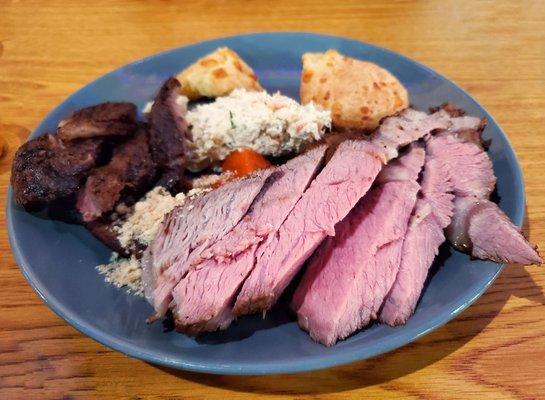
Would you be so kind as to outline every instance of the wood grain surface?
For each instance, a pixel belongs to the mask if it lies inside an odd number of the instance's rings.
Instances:
[[[51,109],[75,90],[112,69],[155,52],[211,38],[245,32],[282,30],[323,32],[355,38],[395,50],[432,67],[464,87],[493,114],[508,135],[523,167],[527,196],[527,219],[523,229],[533,242],[545,249],[545,1],[435,1],[402,2],[284,1],[73,1],[0,1],[0,134],[7,144],[6,155],[0,159],[0,204],[5,204],[10,165],[15,150]],[[212,376],[168,370],[125,357],[85,337],[55,315],[39,299],[21,275],[9,248],[3,206],[0,212],[0,399],[210,399],[271,398],[354,399],[371,398],[448,399],[545,399],[545,272],[544,268],[508,266],[487,293],[457,319],[409,346],[373,359],[318,372],[268,377],[236,377]]]

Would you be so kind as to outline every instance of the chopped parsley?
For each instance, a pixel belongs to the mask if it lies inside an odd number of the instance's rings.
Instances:
[[[229,117],[230,119],[231,129],[236,129],[236,126],[233,120],[233,115],[232,111],[229,110]]]

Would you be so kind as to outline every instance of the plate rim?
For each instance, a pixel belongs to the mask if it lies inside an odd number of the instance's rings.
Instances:
[[[344,353],[335,353],[333,346],[331,354],[317,356],[309,360],[305,358],[293,361],[254,364],[250,363],[224,364],[211,365],[206,363],[197,363],[166,357],[161,357],[147,351],[141,351],[133,345],[125,343],[100,329],[91,326],[69,311],[44,287],[34,275],[32,267],[21,252],[15,239],[13,192],[10,182],[7,192],[6,207],[6,216],[10,246],[16,262],[24,277],[42,301],[63,320],[86,336],[113,350],[118,351],[130,357],[166,367],[196,372],[229,375],[263,375],[285,373],[296,373],[323,369],[363,360],[391,351],[409,344],[442,326],[459,315],[478,299],[494,281],[506,265],[497,263],[498,269],[491,277],[472,297],[459,307],[444,315],[432,319],[427,328],[411,336],[394,338],[385,343],[378,342],[372,351],[363,346],[355,351]],[[449,82],[469,99],[486,117],[490,125],[494,126],[506,142],[511,151],[505,154],[513,166],[514,182],[516,189],[515,195],[523,206],[516,209],[513,221],[517,227],[521,227],[525,212],[525,186],[521,168],[513,146],[508,137],[493,117],[474,97],[452,80],[421,63],[395,51],[370,43],[347,37],[313,32],[291,31],[270,31],[239,34],[219,37],[172,48],[156,53],[123,65],[97,77],[69,95],[46,115],[31,133],[27,140],[42,133],[45,124],[59,108],[63,107],[82,91],[98,81],[111,76],[131,66],[146,62],[159,56],[173,53],[183,48],[197,47],[207,43],[219,42],[225,40],[245,38],[257,38],[265,36],[298,36],[307,39],[324,38],[341,40],[356,45],[363,44],[377,50],[402,59],[420,68]]]

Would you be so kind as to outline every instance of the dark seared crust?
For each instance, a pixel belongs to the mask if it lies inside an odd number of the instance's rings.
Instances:
[[[176,194],[180,192],[185,192],[191,189],[192,185],[189,179],[185,175],[185,171],[183,166],[178,166],[163,171],[159,177],[156,186],[161,186],[169,190],[172,194]]]
[[[86,222],[94,220],[111,210],[118,202],[123,194],[142,192],[149,189],[155,177],[155,166],[151,158],[146,131],[141,129],[134,137],[115,148],[111,161],[106,165],[96,169],[92,172],[78,195],[77,207]]]
[[[86,228],[98,239],[109,248],[114,251],[118,253],[124,257],[130,256],[130,254],[126,249],[122,247],[118,240],[117,235],[115,228],[117,224],[117,221],[109,221],[105,218],[101,218],[94,221],[89,222],[85,224]]]
[[[84,108],[76,111],[68,118],[60,122],[57,131],[58,137],[63,140],[73,140],[79,138],[86,138],[100,136],[122,136],[132,134],[136,129],[138,125],[137,118],[137,110],[134,104],[126,102],[108,102]]]
[[[163,85],[159,91],[155,99],[149,115],[150,129],[150,144],[153,157],[155,162],[162,167],[173,167],[177,165],[184,165],[185,145],[184,140],[188,134],[188,126],[179,108],[176,103],[176,99],[181,86],[178,80],[174,78],[169,78]]]
[[[276,300],[273,295],[261,295],[252,299],[252,302],[247,302],[242,306],[236,307],[232,310],[236,316],[240,316],[252,314],[262,312],[265,310],[269,310],[275,304]]]
[[[462,109],[455,106],[452,103],[446,102],[438,106],[434,107],[430,107],[430,113],[434,113],[438,111],[443,110],[447,112],[451,117],[458,117],[463,116],[467,113]]]
[[[483,149],[487,149],[489,142],[482,139],[482,133],[486,127],[487,123],[486,118],[481,118],[479,126],[475,129],[466,129],[457,131],[455,135],[465,140],[476,144]],[[451,103],[446,102],[436,107],[431,107],[430,110],[431,113],[436,112],[442,110],[446,111],[451,117],[462,117],[466,115],[466,111],[462,109],[455,106]]]
[[[177,332],[185,334],[191,336],[195,336],[204,331],[208,321],[203,319],[203,320],[197,323],[191,324],[190,325],[184,324],[184,322],[174,318],[175,329]]]
[[[433,113],[442,110],[446,111],[449,115],[454,118],[457,117],[461,117],[466,115],[466,111],[462,109],[455,106],[451,103],[446,102],[437,107],[431,107],[429,112]],[[480,124],[477,130],[480,133],[486,128],[487,122],[485,118],[480,118]]]
[[[482,135],[482,130],[477,130],[468,129],[464,130],[461,130],[456,133],[456,136],[466,141],[474,143],[480,147],[481,148],[485,150],[488,148],[490,142],[488,141],[484,141],[482,138],[481,133]]]
[[[153,159],[159,167],[161,178],[159,184],[174,191],[180,191],[188,186],[183,177],[184,173],[186,146],[186,140],[189,136],[189,132],[188,125],[184,117],[184,112],[176,102],[181,85],[177,79],[173,78],[169,78],[163,85],[159,91],[155,99],[149,115],[150,137],[150,145]]]
[[[177,332],[192,336],[195,336],[206,331],[212,331],[208,325],[210,321],[205,318],[203,318],[197,322],[190,324],[183,320],[179,319],[174,316],[175,329]],[[272,296],[260,296],[255,302],[246,305],[246,307],[239,309],[237,315],[239,316],[263,312],[270,309],[274,306],[276,299]],[[218,326],[215,330],[221,329],[225,329]]]
[[[49,135],[43,135],[24,144],[16,152],[12,167],[11,183],[14,190],[16,203],[26,206],[37,206],[66,197],[78,190],[82,181],[96,164],[102,141],[101,139],[85,139],[73,141],[65,144],[55,136]]]

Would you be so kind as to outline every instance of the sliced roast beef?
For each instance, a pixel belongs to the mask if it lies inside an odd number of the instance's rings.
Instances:
[[[382,151],[374,145],[364,141],[351,140],[341,143],[328,163],[305,192],[280,228],[278,232],[257,257],[256,266],[245,282],[235,304],[234,311],[236,316],[269,309],[275,302],[302,265],[327,235],[335,236],[335,224],[344,218],[359,200],[369,189],[381,168],[384,158]]]
[[[472,255],[477,258],[494,260],[498,262],[528,264],[541,264],[543,261],[535,249],[529,244],[521,233],[495,203],[485,200],[481,200],[472,209],[470,213],[468,227],[468,235],[472,244]]]
[[[188,201],[167,214],[154,240],[146,250],[143,257],[143,280],[146,297],[154,307],[157,318],[164,315],[172,298],[172,290],[191,268],[193,259],[195,259],[206,249],[233,229],[246,213],[255,198],[261,190],[267,178],[274,172],[274,168],[260,171],[248,177],[229,182],[212,191]]]
[[[448,131],[432,137],[428,140],[427,146],[427,150],[432,158],[439,158],[448,164],[453,185],[454,194],[459,197],[470,196],[481,198],[488,198],[494,189],[496,183],[496,179],[493,170],[492,162],[485,151],[475,144],[458,137]]]
[[[479,200],[474,197],[469,196],[467,197],[458,197],[454,199],[454,206],[452,219],[450,224],[445,231],[447,238],[455,248],[463,252],[470,254],[472,250],[471,240],[469,239],[468,232],[468,224],[469,220],[468,215],[472,208]]]
[[[393,116],[385,118],[379,127],[371,137],[372,142],[381,147],[386,155],[387,161],[398,157],[398,150],[402,147],[418,140],[436,130],[445,130],[452,126],[453,120],[446,111],[441,109],[431,114],[408,108]]]
[[[88,139],[64,143],[55,136],[49,135],[44,135],[24,143],[16,152],[12,167],[11,182],[17,203],[26,206],[37,206],[69,196],[78,190],[83,180],[96,163],[102,141],[98,139]]]
[[[445,239],[442,229],[434,216],[430,205],[423,200],[418,199],[416,211],[411,220],[403,245],[400,266],[394,284],[385,300],[380,313],[380,321],[393,326],[404,324],[414,311],[420,297],[429,269],[438,253],[438,249]]]
[[[527,264],[541,264],[542,260],[536,250],[529,244],[521,233],[495,203],[488,200],[469,197],[457,197],[455,201],[454,217],[452,222],[446,231],[448,238],[457,249],[469,253],[476,258],[493,260],[497,262]]]
[[[190,334],[227,328],[233,318],[231,310],[238,291],[255,264],[256,252],[260,252],[260,247],[268,244],[303,193],[318,169],[327,146],[321,146],[291,160],[280,167],[278,172],[271,177],[255,200],[247,214],[231,232],[201,254],[194,267],[178,284],[173,291],[174,306],[173,311],[177,330]]]
[[[237,299],[234,310],[236,315],[240,315],[263,310],[270,308],[297,271],[325,236],[334,234],[333,225],[346,216],[351,207],[344,210],[344,206],[355,200],[353,204],[360,199],[351,197],[355,194],[361,197],[367,192],[378,171],[370,168],[368,176],[369,182],[356,190],[351,189],[350,179],[345,178],[336,184],[328,184],[320,180],[321,175],[327,182],[328,164],[299,202],[279,231],[279,235],[270,245],[258,260],[255,268],[246,281]],[[446,111],[440,110],[431,115],[411,109],[406,109],[396,115],[384,119],[370,139],[376,150],[372,151],[386,161],[397,157],[399,149],[428,135],[434,131],[447,129],[453,124],[452,119]],[[369,154],[362,158],[359,165],[349,166],[354,160],[336,161],[350,168],[354,168],[355,179],[360,179],[358,168],[366,165]],[[318,185],[325,184],[327,189],[334,188],[338,190],[336,202],[328,197],[332,194]],[[354,143],[358,141],[344,141],[333,155],[330,164],[346,143]],[[312,223],[305,221],[308,216]],[[339,202],[339,197],[344,202]],[[313,215],[314,210],[318,215]]]
[[[169,78],[163,85],[155,98],[150,112],[148,117],[150,126],[150,142],[153,158],[160,169],[160,172],[166,176],[161,181],[166,187],[176,189],[178,185],[184,183],[183,176],[185,163],[186,145],[186,140],[189,134],[189,129],[185,117],[186,110],[176,102],[179,96],[180,82],[175,78]]]
[[[376,179],[375,183],[379,184],[398,181],[417,181],[424,162],[425,153],[422,145],[418,143],[414,143],[407,149],[407,153],[390,162],[381,170]]]
[[[380,314],[380,320],[390,325],[396,325],[403,324],[413,313],[421,294],[427,275],[440,246],[445,241],[443,229],[450,224],[452,214],[454,196],[452,192],[453,187],[448,164],[439,159],[434,159],[427,154],[422,178],[420,198],[417,200],[401,250],[401,262],[394,282],[383,304]]]
[[[420,147],[412,147],[407,154],[392,162],[384,168],[379,176],[380,185],[365,196],[343,221],[335,226],[336,235],[325,240],[312,258],[292,300],[292,308],[297,314],[299,325],[310,333],[312,338],[329,346],[367,324],[371,318],[375,318],[379,307],[394,281],[400,261],[401,249],[409,218],[413,209],[420,187],[416,181],[424,160],[424,150]]]
[[[380,247],[377,251],[373,258],[373,263],[375,267],[375,285],[373,289],[374,296],[372,305],[370,308],[370,315],[371,319],[377,319],[379,311],[389,291],[393,285],[400,267],[402,248],[408,226],[406,223],[403,227],[403,235],[400,235],[390,242]]]
[[[427,155],[425,165],[425,170],[421,180],[421,195],[427,204],[429,204],[435,218],[442,229],[445,229],[451,222],[453,215],[453,200],[455,196],[452,194],[453,185],[451,177],[452,173],[447,164],[441,159],[436,159]]]
[[[478,145],[482,150],[483,146],[482,133],[486,125],[486,119],[472,116],[462,116],[452,119],[453,123],[449,129],[451,132],[455,132],[455,135],[465,140]]]
[[[85,138],[101,136],[122,136],[132,134],[138,127],[136,107],[134,104],[125,102],[107,102],[92,106],[83,108],[75,112],[68,118],[61,121],[57,129],[57,134],[59,138],[66,141],[81,138]]]
[[[327,150],[324,158],[325,162],[329,161],[339,145],[343,142],[347,140],[368,140],[368,135],[360,131],[344,130],[346,131],[332,131],[325,135],[318,141],[306,142],[302,144],[301,151],[309,150],[323,145],[327,146]]]
[[[375,262],[377,273],[377,279],[375,287],[374,305],[371,311],[372,318],[376,319],[380,308],[387,294],[393,285],[399,269],[401,261],[402,248],[412,210],[406,216],[406,222],[403,228],[403,233],[398,235],[396,239],[380,247],[375,256]],[[377,182],[382,183],[403,181],[413,183],[417,182],[423,167],[425,156],[425,152],[423,146],[419,143],[413,143],[409,149],[407,154],[389,163],[380,173]],[[415,206],[416,199],[411,205]],[[409,190],[408,196],[412,196]],[[417,188],[421,190],[420,185]]]
[[[152,183],[155,176],[155,167],[150,154],[146,131],[140,130],[134,137],[119,145],[114,150],[112,158],[108,164],[93,170],[82,189],[78,192],[77,207],[85,222],[93,221],[112,209],[117,203],[124,192],[138,192],[147,190]]]
[[[464,110],[456,107],[450,103],[445,103],[440,106],[429,110],[432,112],[436,112],[440,110],[443,110],[451,116],[452,126],[448,129],[451,133],[465,140],[473,143],[482,148],[483,147],[483,143],[481,135],[486,126],[486,119],[472,116],[468,116]]]
[[[452,225],[447,230],[447,235],[451,243],[459,250],[470,253],[474,257],[502,262],[529,264],[542,262],[541,258],[533,246],[527,242],[520,232],[500,209],[488,199],[495,186],[495,178],[489,157],[479,146],[459,135],[454,131],[449,130],[429,139],[427,146],[430,156],[448,164],[457,201]]]
[[[438,106],[434,107],[430,107],[430,110],[429,108],[430,113],[434,113],[438,111],[443,110],[448,113],[449,116],[454,117],[458,117],[465,116],[466,114],[465,110],[455,106],[454,104],[447,102],[446,102]]]

